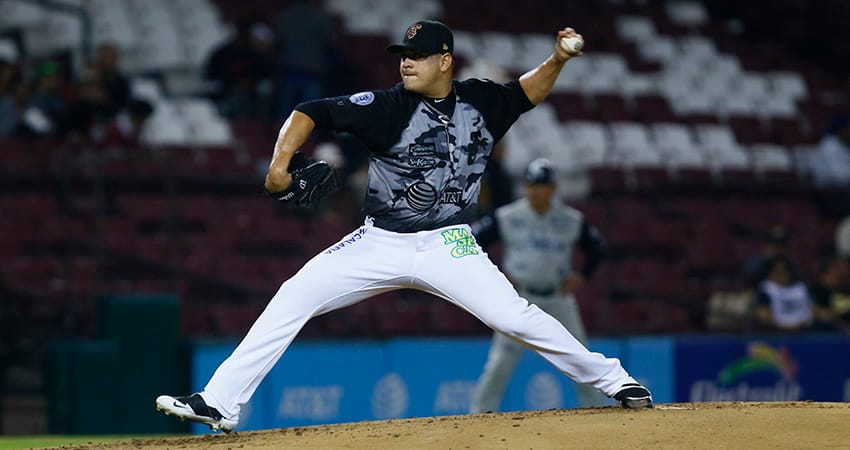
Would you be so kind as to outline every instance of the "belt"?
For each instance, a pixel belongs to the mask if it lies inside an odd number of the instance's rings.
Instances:
[[[521,290],[524,292],[534,296],[545,297],[554,295],[557,291],[557,288],[552,286],[545,287],[541,286],[523,286]]]

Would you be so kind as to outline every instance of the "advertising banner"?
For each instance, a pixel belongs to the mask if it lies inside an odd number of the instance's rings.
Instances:
[[[675,352],[676,369],[675,400],[681,402],[736,401],[848,401],[848,387],[850,383],[850,339],[832,336],[796,336],[792,337],[740,338],[694,338],[677,340]]]
[[[295,342],[266,377],[249,403],[242,409],[238,430],[246,430],[384,419],[468,414],[472,392],[483,369],[490,346],[490,338],[402,338],[383,341],[323,342]],[[574,383],[533,351],[525,351],[506,390],[500,411],[538,410],[578,407]],[[596,339],[589,342],[590,349],[635,365],[632,375],[659,392],[663,401],[669,397],[664,388],[654,386],[671,383],[672,345],[668,338],[650,338],[631,342],[623,339]],[[198,345],[193,354],[192,390],[200,392],[218,366],[232,351],[235,345]],[[194,426],[194,432],[208,432],[207,426]]]

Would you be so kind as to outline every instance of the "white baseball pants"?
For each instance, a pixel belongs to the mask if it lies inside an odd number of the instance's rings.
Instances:
[[[450,301],[474,315],[490,327],[524,343],[576,382],[588,383],[608,396],[615,394],[623,384],[635,382],[616,359],[590,352],[555,319],[519,296],[511,284],[475,242],[467,225],[461,225],[413,233],[397,233],[374,227],[368,219],[365,225],[310,260],[296,275],[284,282],[233,353],[219,366],[201,394],[205,401],[227,418],[238,420],[241,405],[247,403],[261,382],[310,318],[351,305],[379,293],[402,288],[418,289]]]
[[[512,375],[526,348],[518,341],[497,331],[493,335],[487,361],[472,396],[470,412],[475,413],[498,411],[503,395]],[[528,300],[559,321],[583,345],[586,341],[586,335],[575,297],[571,295],[534,296],[526,294]],[[580,407],[605,406],[605,398],[599,391],[588,384],[575,384],[576,392]]]

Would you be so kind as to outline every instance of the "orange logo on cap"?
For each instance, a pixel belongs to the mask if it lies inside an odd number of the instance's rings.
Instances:
[[[408,28],[406,35],[406,38],[409,40],[413,39],[416,35],[418,30],[422,28],[422,24],[414,24]]]

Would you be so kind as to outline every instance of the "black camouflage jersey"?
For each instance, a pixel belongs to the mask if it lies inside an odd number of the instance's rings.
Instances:
[[[534,107],[517,81],[501,84],[486,80],[472,79],[460,82],[454,80],[452,96],[439,103],[405,90],[401,82],[392,89],[363,92],[347,97],[337,97],[301,103],[296,109],[310,116],[319,128],[348,132],[360,139],[370,150],[369,182],[363,212],[373,218],[376,226],[395,232],[413,232],[469,222],[476,217],[481,179],[495,143],[503,136],[520,115]]]

